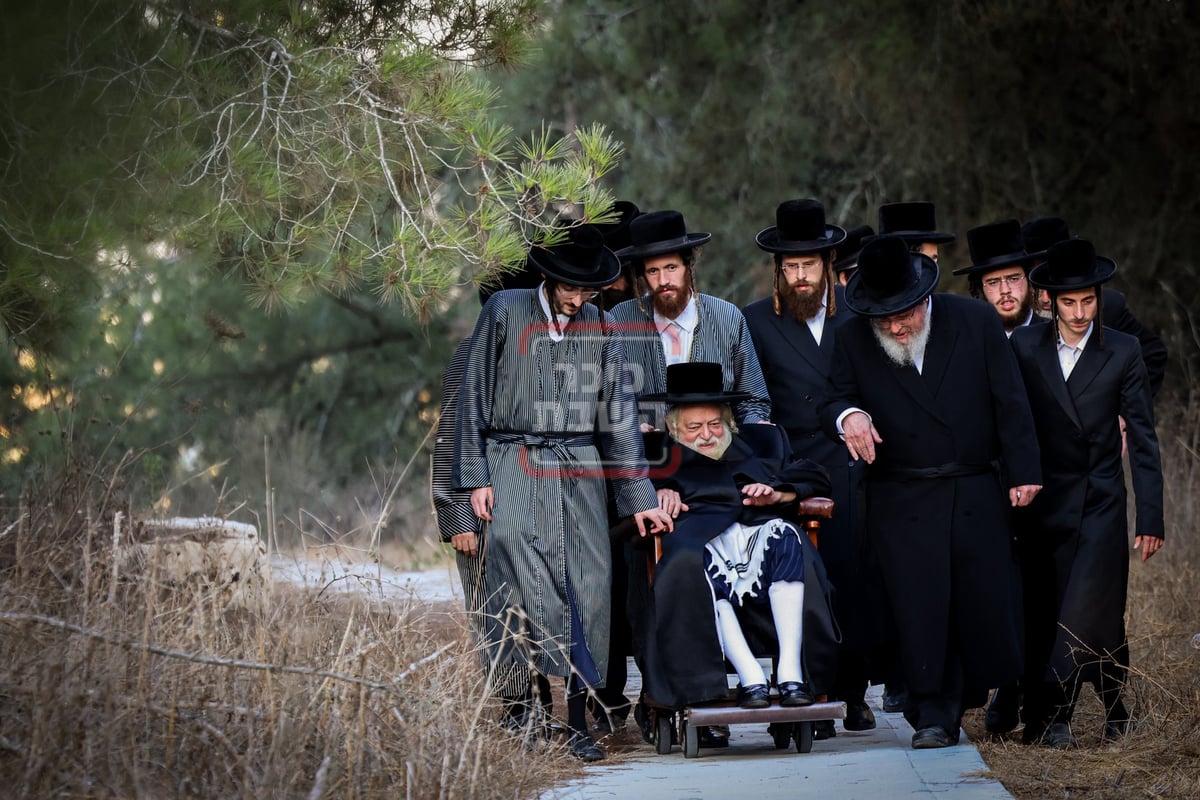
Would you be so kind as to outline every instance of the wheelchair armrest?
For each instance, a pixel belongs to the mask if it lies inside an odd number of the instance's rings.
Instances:
[[[823,497],[811,497],[798,500],[796,512],[800,517],[814,517],[826,519],[832,518],[834,506],[834,502],[832,499]]]

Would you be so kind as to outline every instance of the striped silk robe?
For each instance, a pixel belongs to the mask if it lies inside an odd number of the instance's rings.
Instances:
[[[719,362],[722,367],[724,391],[749,392],[750,398],[732,404],[735,420],[740,424],[771,420],[771,402],[759,361],[743,314],[737,306],[709,295],[696,294],[698,321],[686,362]],[[618,304],[611,313],[622,338],[627,361],[634,366],[635,393],[639,395],[666,392],[666,362],[660,336],[655,326],[650,295]],[[659,404],[642,404],[643,417],[657,428],[662,429],[665,409]]]
[[[553,342],[535,289],[498,291],[485,305],[475,328],[458,401],[456,488],[493,487],[495,503],[485,558],[489,642],[499,663],[532,661],[533,668],[545,675],[569,675],[573,664],[591,686],[603,685],[610,635],[609,598],[611,570],[604,469],[617,469],[610,479],[620,517],[658,507],[655,491],[649,480],[621,346],[605,313],[587,303],[565,328],[562,341]],[[522,627],[526,636],[512,635]]]

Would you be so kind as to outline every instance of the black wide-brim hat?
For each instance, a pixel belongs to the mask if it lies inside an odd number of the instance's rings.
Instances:
[[[723,371],[720,363],[708,362],[685,362],[666,366],[666,392],[642,395],[638,400],[646,402],[664,402],[670,405],[719,404],[728,404],[750,398],[750,394],[746,392],[729,392],[723,390]]]
[[[764,229],[756,235],[756,242],[760,248],[768,252],[791,255],[800,255],[823,252],[837,246],[846,239],[847,233],[840,226],[825,223],[825,212],[823,204],[814,199],[787,200],[778,206],[776,212],[776,225]]]
[[[496,278],[479,285],[479,300],[482,307],[493,294],[500,290],[537,288],[543,280],[542,273],[531,264],[528,257],[521,269],[516,271],[502,273]]]
[[[886,317],[906,311],[929,296],[937,285],[940,275],[937,263],[923,254],[910,252],[905,241],[898,236],[876,236],[864,245],[859,257],[858,267],[848,280],[845,293],[845,303],[850,310],[863,317]]]
[[[874,235],[874,229],[868,225],[859,225],[847,231],[846,239],[837,250],[837,257],[833,263],[834,272],[840,272],[855,268],[865,239]]]
[[[1046,253],[1046,260],[1031,270],[1028,277],[1030,282],[1038,288],[1053,292],[1067,292],[1091,288],[1113,279],[1117,269],[1115,261],[1105,257],[1097,256],[1093,244],[1085,239],[1074,238],[1054,245]]]
[[[664,210],[640,214],[632,220],[628,228],[630,245],[617,251],[617,256],[622,260],[634,260],[681,251],[702,245],[711,239],[711,233],[705,232],[689,233],[681,213],[673,210]]]
[[[976,275],[993,271],[1014,264],[1024,264],[1027,272],[1031,263],[1043,254],[1036,252],[1029,252],[1022,236],[1020,223],[1015,218],[972,228],[967,234],[971,264],[953,271],[953,275]]]
[[[590,288],[599,288],[612,283],[619,277],[621,269],[620,261],[612,251],[605,246],[604,237],[594,225],[575,225],[566,229],[566,237],[556,244],[548,246],[535,245],[529,250],[528,261],[533,267],[552,279],[567,285]]]
[[[933,203],[925,201],[882,204],[878,210],[878,230],[877,237],[886,235],[897,236],[906,241],[915,243],[928,242],[939,244],[953,241],[956,237],[949,233],[937,231],[935,208]]]

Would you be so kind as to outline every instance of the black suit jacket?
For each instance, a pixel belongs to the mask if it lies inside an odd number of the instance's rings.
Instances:
[[[1078,667],[1090,674],[1098,660],[1093,654],[1118,653],[1125,648],[1124,624],[1129,551],[1125,485],[1118,414],[1126,420],[1131,476],[1136,498],[1137,533],[1161,537],[1164,531],[1162,478],[1149,389],[1137,339],[1105,328],[1102,343],[1095,329],[1069,378],[1064,380],[1057,352],[1058,337],[1055,325],[1043,325],[1014,331],[1011,342],[1022,372],[1036,420],[1045,485],[1029,512],[1037,532],[1024,555],[1026,578],[1039,584],[1027,611],[1033,648],[1048,649],[1039,658],[1048,664],[1047,679],[1065,679]]]
[[[1011,540],[1007,487],[1041,483],[1041,471],[1032,416],[1017,366],[997,314],[984,302],[952,295],[934,294],[928,323],[931,327],[922,371],[892,363],[876,340],[871,319],[855,317],[840,327],[828,397],[820,415],[829,435],[836,435],[836,418],[853,406],[870,413],[883,441],[876,448],[876,462],[867,469],[866,529],[881,561],[897,627],[903,664],[912,691],[942,692],[947,642],[956,640],[968,685],[978,687],[1003,685],[1021,670],[1021,632],[1019,586]],[[899,470],[956,464],[980,467],[994,463],[1000,468],[967,476],[915,479],[896,477]]]

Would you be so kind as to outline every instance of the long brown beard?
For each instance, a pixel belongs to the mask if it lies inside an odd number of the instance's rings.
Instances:
[[[693,286],[690,271],[688,271],[688,275],[681,283],[672,299],[667,300],[656,291],[652,295],[652,302],[654,309],[659,315],[668,319],[675,319],[684,309],[691,298],[693,291]]]
[[[816,291],[803,295],[798,294],[791,286],[785,284],[781,288],[781,293],[786,307],[793,318],[800,322],[805,322],[815,316],[820,310],[827,291],[826,279],[823,274],[819,283],[816,287]]]

